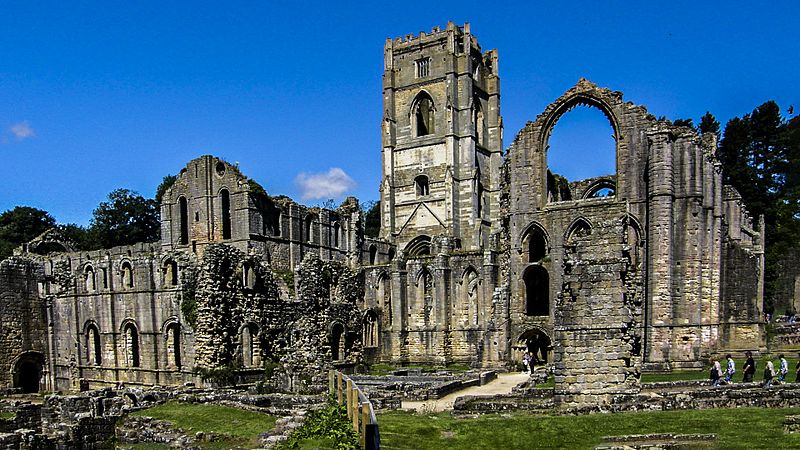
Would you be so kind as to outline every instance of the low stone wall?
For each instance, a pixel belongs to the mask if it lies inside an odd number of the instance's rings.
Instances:
[[[125,400],[119,397],[91,396],[87,395],[64,396],[53,395],[47,398],[42,406],[25,402],[0,402],[0,410],[15,413],[13,418],[0,420],[0,429],[5,433],[0,433],[0,449],[60,449],[64,448],[97,449],[114,449],[115,435],[115,425]]]
[[[622,450],[645,449],[655,450],[678,449],[709,448],[716,448],[717,435],[713,434],[680,434],[663,433],[659,434],[630,435],[616,436],[604,436],[602,444],[595,447],[595,450]]]
[[[390,404],[394,403],[394,397],[398,397],[402,400],[413,400],[422,401],[440,398],[451,393],[468,387],[482,385],[496,378],[496,373],[492,371],[480,372],[469,372],[462,374],[437,374],[423,375],[418,371],[411,375],[390,375],[384,376],[354,375],[350,376],[364,391],[372,399],[391,398]]]
[[[784,420],[784,433],[791,434],[800,432],[800,415],[787,415]]]
[[[555,411],[555,405],[553,391],[552,389],[541,389],[522,395],[513,394],[509,395],[479,396],[465,396],[459,397],[455,400],[453,408],[456,415],[463,415],[500,412],[513,411],[520,411],[550,413]]]
[[[467,396],[458,398],[454,405],[454,414],[476,414],[518,410],[560,414],[582,414],[648,410],[653,411],[718,408],[752,407],[775,408],[800,407],[800,384],[785,384],[764,388],[758,383],[742,383],[734,385],[714,387],[702,386],[669,388],[662,386],[660,392],[646,391],[636,394],[623,394],[612,396],[608,404],[565,408],[558,408],[553,401],[553,391],[549,389],[533,389],[509,395],[483,396]]]

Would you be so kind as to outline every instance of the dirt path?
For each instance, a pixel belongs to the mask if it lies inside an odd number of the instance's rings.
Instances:
[[[525,373],[514,372],[512,373],[502,373],[494,380],[482,386],[474,386],[451,393],[439,399],[434,399],[423,401],[402,401],[402,410],[414,410],[418,412],[439,412],[452,409],[456,398],[467,395],[484,395],[507,394],[511,392],[512,388],[528,379],[529,375]]]

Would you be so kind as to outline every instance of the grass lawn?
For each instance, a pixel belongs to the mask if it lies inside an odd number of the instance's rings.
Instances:
[[[210,443],[204,443],[203,448],[214,449],[224,449],[240,447],[247,448],[252,448],[260,446],[258,438],[260,434],[273,428],[276,421],[275,417],[261,413],[223,406],[207,404],[195,404],[171,402],[162,405],[132,413],[133,416],[149,416],[159,420],[169,421],[189,433],[194,433],[200,431],[207,433],[211,432],[226,436],[218,441]],[[153,449],[164,448],[150,444],[143,444],[136,449]]]
[[[641,382],[645,383],[650,382],[661,382],[691,380],[709,380],[710,365],[699,371],[675,371],[671,373],[646,373],[641,375]],[[771,355],[766,355],[760,359],[756,359],[756,371],[754,381],[762,381],[764,369],[768,360],[772,360],[777,372],[779,365],[778,353]],[[734,382],[741,382],[743,375],[743,371],[745,359],[734,359],[735,363],[736,372],[733,377]],[[796,358],[796,354],[784,353],[788,358],[790,372],[787,376],[787,381],[794,381],[794,365],[797,361],[790,358]],[[726,369],[727,361],[723,356],[720,362],[723,373]]]
[[[728,409],[599,414],[580,416],[547,416],[518,413],[498,415],[494,414],[471,419],[457,419],[446,413],[423,415],[397,411],[378,415],[382,448],[387,449],[519,449],[542,448],[590,449],[601,443],[601,436],[653,433],[713,433],[719,436],[718,449],[777,449],[800,448],[800,434],[784,435],[782,426],[785,414],[800,414],[800,408],[775,409],[741,408]]]
[[[11,419],[15,417],[17,415],[14,412],[0,411],[0,419]]]

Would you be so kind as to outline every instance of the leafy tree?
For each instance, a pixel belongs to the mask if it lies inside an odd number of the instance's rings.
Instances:
[[[164,176],[161,183],[159,185],[156,190],[155,198],[156,206],[160,206],[164,195],[169,188],[174,184],[177,179],[177,176],[167,174],[169,175]]]
[[[380,230],[381,222],[380,201],[372,201],[364,204],[364,214],[365,220],[364,231],[366,236],[374,238],[378,237]]]
[[[772,302],[777,274],[776,263],[787,249],[797,247],[797,236],[800,231],[800,145],[800,122],[796,118],[787,122],[781,115],[779,106],[773,101],[768,101],[741,118],[733,118],[727,123],[718,151],[718,156],[723,166],[724,181],[737,188],[754,219],[764,214],[766,229],[766,269],[765,310],[771,312],[774,306]]]
[[[57,227],[62,236],[73,244],[77,250],[92,250],[100,247],[96,245],[91,241],[87,228],[74,224],[59,224]]]
[[[109,194],[107,202],[102,202],[94,212],[88,232],[90,240],[94,246],[104,248],[122,245],[128,245],[139,242],[150,242],[159,239],[160,231],[160,222],[158,212],[158,206],[154,200],[146,199],[138,194],[126,189],[117,189]]]
[[[31,240],[43,232],[56,225],[55,219],[47,212],[36,208],[24,206],[17,206],[0,214],[0,260],[12,255],[13,249],[22,244]]]

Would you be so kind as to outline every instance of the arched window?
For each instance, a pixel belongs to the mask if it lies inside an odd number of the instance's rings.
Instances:
[[[424,235],[416,237],[406,245],[405,250],[405,254],[410,258],[422,256],[426,256],[431,254],[431,239],[429,236]]]
[[[377,281],[376,292],[376,305],[382,307],[384,322],[384,326],[391,326],[392,324],[391,288],[388,277],[385,273],[382,273]]]
[[[167,360],[168,367],[181,368],[181,327],[179,323],[172,323],[166,327],[166,338]]]
[[[372,311],[368,311],[364,316],[362,327],[362,341],[365,348],[373,348],[378,346],[378,324],[377,315]]]
[[[139,367],[140,363],[139,352],[139,340],[138,329],[134,323],[127,323],[124,328],[124,334],[125,354],[126,362],[128,367]]]
[[[434,304],[434,292],[433,277],[427,269],[423,269],[420,273],[417,280],[416,293],[416,300],[415,304],[409,307],[414,309],[409,313],[421,312],[423,320],[426,325],[430,323]]]
[[[248,324],[244,326],[243,325],[240,336],[240,340],[242,363],[244,367],[251,367],[260,365],[260,361],[259,348],[257,344],[258,327],[254,324]]]
[[[96,278],[94,269],[91,265],[87,265],[85,269],[85,287],[87,292],[96,292]]]
[[[625,251],[628,255],[630,263],[630,270],[634,272],[638,270],[642,260],[644,249],[644,247],[639,228],[637,222],[628,216],[623,219],[623,224],[626,235],[626,242]]]
[[[180,245],[188,245],[189,241],[189,232],[188,209],[188,203],[185,197],[181,196],[179,199],[179,213],[180,235]]]
[[[579,218],[571,225],[566,236],[565,242],[567,246],[575,245],[577,239],[583,238],[591,234],[591,227],[589,223],[585,220],[583,218]]]
[[[416,195],[418,196],[426,196],[430,194],[428,177],[424,175],[419,175],[414,179]]]
[[[473,103],[473,119],[475,130],[475,136],[476,142],[480,145],[485,145],[484,141],[486,132],[486,127],[484,115],[481,105],[481,100],[475,96]]]
[[[123,287],[131,288],[134,287],[134,281],[133,270],[130,262],[127,261],[122,263],[121,274],[122,283]]]
[[[280,209],[277,209],[274,214],[273,217],[272,228],[272,232],[273,236],[280,236],[281,234],[281,220],[282,214]]]
[[[331,340],[330,342],[332,358],[335,361],[345,359],[346,355],[345,348],[345,330],[343,324],[337,323],[331,327]]]
[[[178,285],[179,276],[177,262],[169,258],[164,264],[162,269],[163,273],[163,285],[173,287]]]
[[[243,266],[243,287],[250,289],[255,289],[257,281],[257,276],[253,267],[251,263],[245,263]]]
[[[100,335],[96,325],[91,322],[86,328],[85,344],[87,356],[87,363],[95,365],[101,365],[102,359],[102,352]]]
[[[527,243],[527,248],[528,262],[531,263],[537,262],[543,259],[547,254],[547,246],[545,238],[541,230],[534,226],[530,230],[526,239]]]
[[[338,248],[339,248],[340,244],[340,226],[338,222],[335,222],[333,226],[332,233],[332,237],[333,247]]]
[[[435,110],[433,101],[427,93],[421,92],[417,97],[413,109],[413,114],[415,125],[416,136],[424,136],[432,134],[435,132]]]
[[[584,193],[583,198],[598,198],[611,197],[615,195],[616,187],[614,181],[607,179],[602,179],[589,186]]]
[[[373,266],[376,262],[377,258],[377,250],[378,252],[377,246],[373,244],[374,245],[370,245],[369,250],[369,264]]]
[[[540,266],[530,266],[524,271],[523,279],[525,286],[525,307],[526,315],[531,316],[545,316],[549,315],[549,300],[550,294],[549,275],[546,269]]]
[[[314,222],[316,218],[313,214],[309,214],[305,220],[305,225],[304,230],[305,234],[306,242],[310,243],[314,243],[316,242],[314,234]]]
[[[461,294],[461,308],[462,322],[466,325],[477,325],[481,318],[481,301],[480,280],[477,273],[474,269],[470,268],[465,272],[459,287]]]
[[[230,199],[230,195],[228,189],[222,189],[219,194],[220,198],[221,211],[222,229],[222,239],[231,239],[231,222]]]
[[[564,196],[565,185],[569,186],[569,182],[616,174],[616,132],[609,116],[599,108],[593,99],[576,98],[573,103],[564,106],[563,113],[556,121],[551,129],[547,144],[547,168],[551,171],[553,184],[549,183],[550,187],[551,201],[570,200]],[[590,159],[593,164],[586,164]]]

